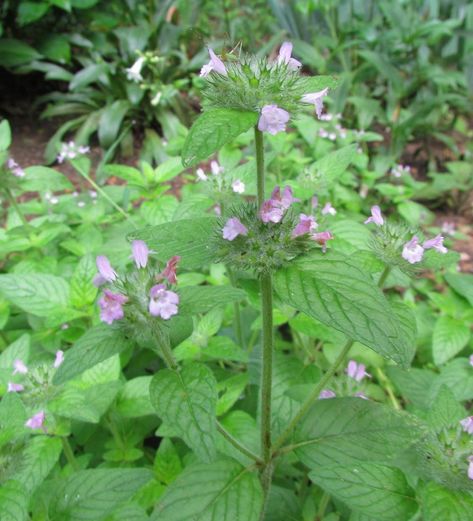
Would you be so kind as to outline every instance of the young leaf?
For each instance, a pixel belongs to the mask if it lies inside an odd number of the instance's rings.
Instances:
[[[152,403],[163,422],[170,425],[175,431],[196,454],[202,461],[211,461],[215,458],[217,383],[211,370],[202,364],[192,363],[177,371],[169,369],[162,370],[154,376],[150,386],[150,395]]]
[[[402,472],[397,469],[381,465],[359,463],[350,465],[333,465],[320,467],[309,474],[310,479],[331,495],[345,503],[351,509],[372,517],[378,521],[392,521],[409,520],[418,508],[414,492],[409,486]]]
[[[334,253],[322,255],[318,253],[306,256],[295,262],[293,266],[277,273],[275,279],[275,288],[281,300],[325,324],[342,332],[349,338],[360,342],[382,355],[404,366],[408,366],[414,353],[414,346],[408,343],[388,302],[381,291],[373,282],[370,276],[365,274],[345,257]]]
[[[170,438],[163,438],[156,453],[154,464],[154,471],[157,478],[164,484],[168,485],[175,480],[182,470],[182,464],[178,453]]]
[[[200,115],[198,119],[193,124],[187,136],[182,153],[182,161],[184,166],[189,167],[205,159],[242,133],[248,130],[255,125],[258,119],[258,113],[254,112],[221,108],[207,111]]]
[[[188,466],[184,471],[168,488],[160,500],[152,516],[150,521],[192,521],[196,520],[209,521],[258,521],[262,505],[263,497],[260,483],[256,474],[250,472],[235,461],[227,459],[222,459],[209,464],[195,463]]]

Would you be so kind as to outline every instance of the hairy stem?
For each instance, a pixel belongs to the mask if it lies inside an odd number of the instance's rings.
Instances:
[[[264,200],[265,195],[264,162],[264,153],[263,136],[262,132],[255,127],[255,141],[256,155],[257,177],[257,196],[258,210],[260,210]]]
[[[65,455],[68,462],[75,471],[79,470],[79,467],[76,460],[72,449],[71,446],[67,437],[61,436],[61,440],[63,448],[63,451]]]
[[[234,306],[234,326],[235,334],[237,341],[240,347],[245,348],[244,342],[244,338],[242,326],[240,305],[239,302],[235,302],[233,306]],[[228,276],[233,287],[237,287],[237,283],[235,275],[232,269],[228,266],[226,267]]]

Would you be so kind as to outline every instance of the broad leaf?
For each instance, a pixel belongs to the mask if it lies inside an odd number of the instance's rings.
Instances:
[[[331,184],[342,174],[344,173],[352,161],[356,157],[357,151],[357,145],[353,144],[341,148],[328,154],[314,163],[313,168],[317,176],[320,176],[323,182]]]
[[[448,273],[444,276],[450,286],[458,293],[468,300],[473,307],[473,275],[470,274]]]
[[[156,476],[162,483],[169,484],[175,480],[182,470],[182,466],[179,454],[172,442],[168,437],[161,440],[161,441],[155,457],[154,466],[154,471]]]
[[[8,121],[7,120],[3,120],[0,124],[0,152],[4,152],[5,151],[10,147],[11,143],[11,128]]]
[[[403,474],[397,469],[381,465],[359,463],[350,465],[333,465],[320,467],[309,474],[310,479],[331,495],[347,504],[347,506],[355,512],[360,512],[379,521],[392,521],[409,520],[418,508],[413,490],[409,486]]]
[[[16,359],[20,359],[25,363],[29,362],[28,361],[30,350],[30,336],[25,333],[14,342],[5,349],[0,355],[0,369],[5,369],[11,371],[13,370],[13,364]]]
[[[230,303],[245,300],[246,294],[243,290],[229,286],[188,286],[178,289],[178,293],[180,297],[179,310],[180,315],[193,315],[201,313],[206,313],[216,306],[224,306]]]
[[[179,267],[192,270],[213,262],[214,253],[211,247],[210,241],[213,235],[216,224],[216,218],[212,217],[203,217],[193,219],[184,219],[137,231],[130,234],[130,239],[140,239],[145,241],[151,249],[156,251],[155,257],[164,262],[175,255],[181,256]]]
[[[345,257],[334,253],[324,255],[318,253],[306,256],[296,261],[292,267],[278,272],[275,278],[275,288],[282,301],[334,328],[344,333],[348,338],[361,342],[380,354],[405,366],[409,365],[414,353],[414,346],[408,343],[390,305],[379,288],[374,284],[370,276],[363,272]]]
[[[215,458],[217,383],[211,370],[202,364],[192,363],[177,371],[169,369],[162,370],[154,376],[150,386],[151,401],[159,417],[174,430],[197,455],[202,461],[210,461]]]
[[[25,521],[29,520],[28,509],[29,498],[25,489],[21,482],[14,480],[10,480],[0,486],[0,519],[3,521]]]
[[[105,108],[101,115],[99,123],[98,132],[99,140],[102,147],[107,148],[111,146],[117,137],[121,127],[123,119],[130,108],[130,103],[125,100],[117,100]]]
[[[41,57],[41,55],[34,49],[23,41],[15,39],[3,38],[0,41],[0,65],[6,67],[13,67],[29,63]]]
[[[448,361],[461,351],[467,344],[470,338],[470,328],[463,322],[447,316],[440,316],[436,322],[433,333],[433,342],[432,346],[433,358],[436,365],[441,365]]]
[[[235,461],[227,459],[222,459],[209,464],[195,463],[187,467],[184,471],[168,488],[160,500],[151,518],[153,521],[258,521],[262,505],[263,497],[260,483],[256,474],[250,472]]]
[[[465,521],[471,518],[473,510],[473,495],[445,488],[435,483],[429,482],[421,491],[421,497],[422,513],[424,521]]]
[[[214,109],[203,113],[199,117],[192,126],[185,141],[182,153],[182,161],[185,167],[191,166],[205,159],[242,133],[248,130],[255,125],[258,119],[258,112],[242,111],[231,109]]]
[[[122,333],[107,325],[101,324],[89,330],[75,343],[73,347],[66,352],[64,361],[57,371],[53,381],[56,386],[73,378],[86,370],[119,353],[130,347],[129,341],[124,337]]]
[[[37,191],[41,193],[48,191],[73,190],[74,187],[65,175],[51,168],[43,166],[33,166],[25,168],[25,176],[22,187],[26,191]]]
[[[335,398],[317,401],[306,416],[294,434],[295,444],[301,446],[295,451],[299,458],[305,465],[316,470],[321,466],[337,463],[342,464],[359,461],[388,462],[426,433],[413,418],[382,405],[358,398]]]

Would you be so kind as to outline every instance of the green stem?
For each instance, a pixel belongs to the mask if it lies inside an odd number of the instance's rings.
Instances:
[[[220,422],[217,422],[217,430],[236,448],[243,454],[247,456],[258,463],[258,464],[262,464],[263,462],[261,458],[246,447],[240,442],[230,433],[222,426]]]
[[[18,204],[10,189],[6,188],[5,189],[5,193],[11,205],[12,205],[23,224],[24,226],[28,226],[29,224],[27,220],[24,215],[20,209]]]
[[[390,266],[386,266],[380,277],[379,281],[378,282],[378,286],[381,288],[383,288],[387,278],[388,277],[391,270]]]
[[[75,471],[79,470],[79,467],[76,460],[72,449],[67,437],[65,437],[61,436],[61,440],[63,448],[64,453],[68,462]]]
[[[239,302],[234,302],[234,328],[237,341],[240,347],[244,348],[244,338],[242,326],[241,313],[240,306]],[[226,266],[228,276],[233,287],[237,287],[236,284],[236,279],[235,275],[230,266]]]
[[[402,409],[396,397],[392,386],[387,376],[381,368],[377,368],[376,372],[378,377],[380,381],[383,385],[390,399],[393,406],[397,411]]]
[[[310,395],[305,401],[298,412],[286,428],[273,445],[273,454],[280,448],[291,434],[293,430],[299,422],[302,419],[318,398],[321,391],[326,385],[329,380],[333,377],[339,367],[345,359],[354,342],[353,340],[348,340],[337,358],[314,388]]]
[[[255,127],[255,141],[256,155],[257,177],[257,196],[258,210],[260,210],[263,203],[265,194],[264,165],[264,153],[263,136],[262,132]]]
[[[330,495],[325,492],[324,492],[321,499],[318,510],[316,518],[316,521],[322,521],[325,515],[326,510],[329,502],[330,500]]]
[[[259,521],[264,521],[266,517],[267,508],[269,501],[269,494],[271,486],[272,479],[272,475],[274,470],[273,462],[268,463],[264,469],[261,477],[263,492],[263,505],[260,514]]]
[[[261,278],[262,316],[263,327],[262,336],[262,365],[261,388],[261,444],[263,459],[266,464],[271,460],[271,406],[272,382],[273,334],[272,305],[272,283],[271,274],[264,274]]]

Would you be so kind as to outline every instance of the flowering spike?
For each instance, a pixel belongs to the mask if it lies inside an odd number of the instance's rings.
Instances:
[[[434,249],[443,254],[447,254],[448,250],[443,244],[444,237],[439,234],[440,235],[438,235],[432,239],[428,240],[424,242],[423,247],[425,249]]]
[[[167,279],[170,284],[176,284],[177,282],[176,271],[177,265],[181,258],[180,256],[173,256],[167,263],[165,268],[161,274],[162,277]]]
[[[273,135],[286,130],[286,124],[289,120],[289,113],[285,110],[280,108],[276,105],[265,105],[261,110],[261,114],[258,123],[258,130],[267,132]]]
[[[42,428],[44,427],[45,413],[44,411],[41,411],[34,415],[25,422],[25,426],[31,429],[37,429]]]
[[[138,269],[141,268],[145,268],[147,264],[148,260],[149,251],[148,247],[144,241],[140,240],[134,240],[132,243],[132,255],[136,265]]]
[[[291,42],[284,42],[281,46],[279,51],[278,60],[277,59],[278,64],[287,64],[290,69],[296,70],[302,66],[302,63],[295,59],[291,57],[292,53],[293,45]]]
[[[346,372],[349,377],[354,379],[358,382],[362,381],[366,377],[370,377],[371,375],[365,371],[366,368],[364,364],[358,364],[355,360],[350,360],[347,367]]]
[[[384,224],[384,220],[379,206],[375,205],[371,207],[371,216],[364,221],[364,224],[374,223],[378,226],[382,226]]]
[[[55,358],[53,365],[54,368],[57,368],[63,363],[64,359],[64,353],[62,350],[58,350],[56,353]]]
[[[8,382],[7,388],[7,392],[20,392],[24,390],[24,386],[23,385],[11,382]]]
[[[111,282],[115,281],[117,277],[117,273],[113,269],[107,257],[102,255],[98,255],[96,259],[96,263],[99,273],[107,282]]]
[[[424,253],[424,248],[418,244],[418,237],[414,235],[411,240],[404,245],[402,253],[402,257],[407,261],[412,264],[417,263],[421,261]]]
[[[227,221],[223,229],[223,238],[227,240],[232,241],[239,235],[248,235],[248,230],[244,224],[237,218],[231,218],[227,220]]]
[[[152,316],[160,317],[165,320],[167,320],[178,313],[179,295],[172,291],[166,290],[165,285],[159,284],[152,287],[150,291],[149,311]]]
[[[322,115],[323,105],[323,99],[328,93],[328,88],[326,88],[321,91],[306,94],[302,96],[302,102],[312,104],[314,104],[316,115],[320,119]]]
[[[114,293],[107,289],[105,289],[103,295],[100,299],[98,303],[101,310],[100,313],[100,317],[103,322],[110,324],[112,324],[114,320],[121,320],[124,316],[123,305],[128,301],[127,297],[123,295],[118,293]]]
[[[208,48],[209,53],[210,57],[210,61],[201,68],[200,75],[202,77],[206,77],[210,72],[214,71],[222,75],[227,76],[227,72],[225,66],[223,62],[214,52],[211,48]]]
[[[16,359],[13,364],[14,370],[12,374],[14,375],[17,374],[26,374],[28,373],[28,369],[27,367],[21,359]]]

